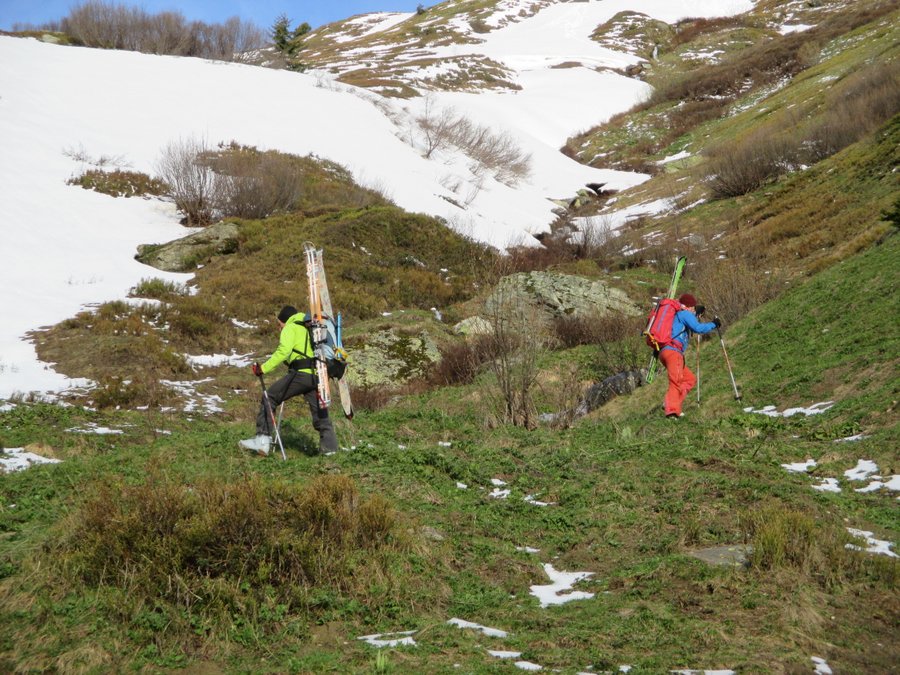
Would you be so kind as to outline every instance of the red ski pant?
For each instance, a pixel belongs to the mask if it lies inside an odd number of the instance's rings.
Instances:
[[[664,400],[665,414],[682,414],[682,404],[688,393],[696,384],[696,377],[685,364],[684,355],[671,349],[665,349],[660,352],[659,357],[668,374],[669,386]]]

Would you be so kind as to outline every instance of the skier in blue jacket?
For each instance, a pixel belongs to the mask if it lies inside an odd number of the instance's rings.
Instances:
[[[664,400],[666,418],[678,418],[683,416],[682,405],[688,393],[696,384],[696,377],[686,365],[684,353],[688,345],[691,334],[706,334],[718,328],[722,323],[717,316],[712,322],[700,322],[696,316],[697,302],[693,295],[686,293],[677,298],[682,307],[676,314],[672,323],[672,342],[661,349],[659,357],[668,374],[669,386]]]

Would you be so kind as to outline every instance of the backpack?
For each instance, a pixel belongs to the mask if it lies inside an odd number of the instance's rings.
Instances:
[[[673,344],[672,333],[672,328],[675,315],[683,308],[677,300],[669,298],[661,299],[649,317],[648,325],[644,333],[647,343],[655,352],[659,352],[662,348]]]
[[[326,333],[326,339],[324,345],[324,349],[328,374],[330,378],[338,380],[344,375],[347,367],[347,353],[339,342],[338,329],[335,325],[334,321],[329,317],[325,317]]]
[[[340,380],[346,372],[348,361],[348,354],[341,344],[340,325],[336,327],[334,321],[329,317],[324,317],[325,331],[325,341],[313,345],[314,349],[322,345],[328,375],[330,379]],[[299,358],[287,363],[288,367],[294,370],[305,368],[315,369],[317,357],[314,352],[313,356]],[[307,314],[302,324],[307,331],[309,340],[312,340],[314,324]]]

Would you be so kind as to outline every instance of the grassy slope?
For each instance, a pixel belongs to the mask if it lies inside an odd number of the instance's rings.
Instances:
[[[746,404],[786,406],[836,398],[839,403],[824,416],[777,419],[739,413],[713,341],[704,346],[704,406],[676,424],[656,414],[663,388],[657,384],[568,430],[484,429],[484,395],[480,386],[443,389],[340,426],[341,441],[355,449],[329,458],[307,458],[293,450],[289,463],[245,457],[233,450],[246,425],[24,405],[0,416],[5,446],[40,443],[66,462],[4,477],[0,504],[3,648],[7,667],[74,670],[86,660],[105,670],[211,661],[227,671],[366,671],[375,663],[372,649],[351,638],[373,632],[418,629],[419,648],[392,650],[386,661],[399,672],[453,672],[456,662],[472,673],[504,669],[483,648],[519,650],[533,662],[568,669],[634,664],[647,673],[674,667],[728,667],[766,673],[807,666],[810,655],[822,655],[843,672],[885,671],[897,659],[891,632],[900,615],[896,563],[843,551],[845,525],[893,538],[897,503],[889,493],[857,494],[847,482],[839,496],[812,491],[809,478],[786,473],[778,464],[816,458],[816,476],[840,476],[862,457],[875,460],[885,476],[896,470],[896,337],[872,331],[873,319],[894,312],[898,237],[832,269],[754,313],[726,334]],[[355,479],[363,493],[389,496],[420,545],[350,593],[312,586],[285,614],[238,586],[231,621],[198,602],[188,608],[73,583],[42,547],[62,535],[56,523],[103,483],[143,483],[152,466],[160,466],[171,485],[196,484],[203,476],[226,482],[247,480],[306,482],[319,474],[342,473]],[[772,522],[790,557],[774,563],[761,556],[747,572],[709,567],[685,555],[696,547],[752,541],[762,553],[774,548],[769,539],[752,538],[754,515]],[[597,593],[594,599],[542,610],[527,592],[529,584],[545,583],[540,562],[551,562],[558,570],[595,572],[579,588]],[[491,639],[444,625],[453,616],[511,631],[507,640]],[[308,443],[308,426],[298,406],[290,406],[286,436],[292,448]],[[124,436],[82,436],[64,431],[87,420],[126,427]],[[509,501],[487,498],[491,477],[504,479],[513,491]],[[858,443],[834,444],[833,440],[863,429],[870,437]],[[521,497],[534,493],[556,505],[542,508],[525,504]],[[853,298],[854,312],[832,302],[833,297]],[[542,549],[538,555],[518,551],[524,544]],[[443,540],[424,534],[423,525],[438,531]],[[844,371],[854,374],[848,384],[839,382]]]

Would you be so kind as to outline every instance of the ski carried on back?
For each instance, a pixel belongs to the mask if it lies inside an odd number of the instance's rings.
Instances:
[[[674,299],[676,295],[679,282],[686,264],[686,256],[680,256],[675,263],[675,267],[665,299]],[[646,380],[648,384],[652,382],[659,366],[659,362],[658,351],[654,351],[648,369]],[[656,305],[648,320],[648,324],[643,333],[648,336],[659,311],[662,298]]]
[[[330,374],[335,374],[342,408],[346,417],[352,420],[353,408],[348,384],[342,377],[346,364],[346,353],[343,348],[340,316],[337,317],[336,326],[325,274],[322,250],[309,243],[304,243],[304,249],[306,257],[307,275],[309,290],[312,340],[315,348],[319,403],[324,409],[331,405]]]

